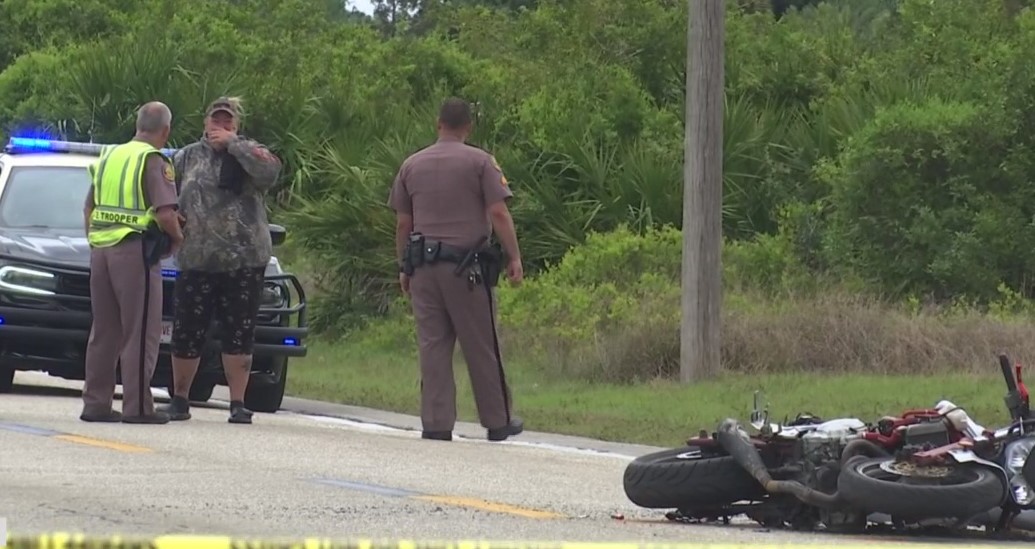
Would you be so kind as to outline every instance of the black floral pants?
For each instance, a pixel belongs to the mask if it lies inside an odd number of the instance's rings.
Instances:
[[[201,355],[213,314],[221,324],[221,349],[224,354],[234,355],[251,354],[254,346],[255,321],[260,307],[265,268],[259,267],[226,272],[182,271],[177,277],[174,292],[174,324],[171,344],[173,356],[180,358],[197,358]]]

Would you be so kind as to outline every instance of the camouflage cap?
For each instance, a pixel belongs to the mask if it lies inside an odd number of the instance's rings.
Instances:
[[[239,118],[239,113],[234,101],[232,101],[229,97],[223,96],[213,101],[206,110],[206,116],[210,116],[217,112],[221,111],[225,112],[234,118]]]

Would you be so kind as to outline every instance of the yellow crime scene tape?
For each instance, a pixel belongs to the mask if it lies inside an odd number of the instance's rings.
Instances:
[[[683,543],[669,544],[659,543],[553,542],[483,541],[434,541],[361,539],[340,541],[323,538],[309,538],[290,540],[264,540],[218,536],[168,535],[153,538],[105,537],[93,537],[71,533],[53,533],[39,536],[10,536],[4,549],[298,549],[793,549],[827,547],[831,545],[820,542],[812,543]],[[918,549],[947,549],[945,544],[912,543],[901,541],[885,541],[876,539],[868,543],[837,544],[838,549],[872,549],[876,546]],[[990,546],[986,545],[952,544],[952,549],[969,549]]]

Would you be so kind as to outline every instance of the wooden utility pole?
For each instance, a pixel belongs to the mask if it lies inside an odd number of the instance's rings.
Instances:
[[[724,0],[689,0],[689,19],[687,41],[683,223],[682,304],[680,379],[684,383],[717,375],[720,368],[722,279],[721,258],[721,236],[724,92]]]

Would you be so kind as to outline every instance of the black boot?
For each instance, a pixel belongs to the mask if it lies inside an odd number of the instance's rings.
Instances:
[[[170,421],[170,417],[167,413],[160,411],[155,411],[154,413],[142,416],[123,415],[122,419],[122,423],[135,424],[166,424]]]
[[[519,418],[513,417],[509,425],[500,428],[488,429],[487,437],[489,441],[501,441],[505,440],[511,436],[517,435],[523,432],[523,421]]]
[[[122,421],[122,415],[120,412],[113,410],[108,410],[107,412],[99,413],[89,413],[84,410],[80,416],[80,420],[87,422],[101,422],[114,423]]]
[[[452,441],[452,431],[422,431],[422,439],[445,441]]]

